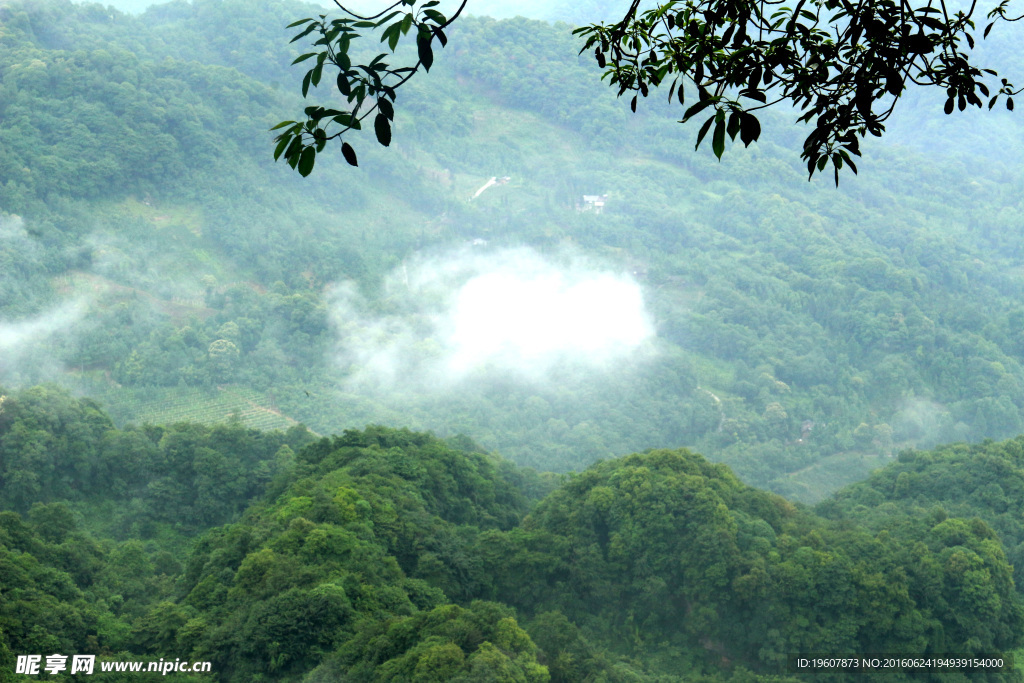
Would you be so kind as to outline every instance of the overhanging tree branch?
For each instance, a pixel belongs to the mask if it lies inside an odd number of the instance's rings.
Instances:
[[[966,11],[950,12],[943,0],[915,8],[906,0],[798,0],[792,9],[778,0],[672,0],[641,12],[639,0],[633,0],[622,19],[611,25],[590,25],[573,31],[585,40],[581,52],[592,49],[605,79],[623,95],[632,93],[631,108],[658,86],[670,82],[669,97],[686,107],[681,122],[706,116],[697,134],[697,148],[710,132],[713,153],[721,159],[728,138],[748,145],[760,138],[761,126],[754,112],[787,100],[800,111],[796,121],[811,125],[801,153],[810,178],[831,163],[836,183],[844,164],[857,173],[852,157],[860,156],[859,139],[869,134],[880,137],[908,83],[945,89],[945,113],[972,105],[993,107],[1002,97],[1010,110],[1018,90],[1004,77],[992,93],[983,81],[997,72],[973,66],[961,44],[973,49],[975,0]],[[317,58],[302,80],[303,95],[319,84],[326,68],[337,70],[336,86],[351,108],[343,111],[315,106],[305,108],[306,120],[281,122],[275,154],[306,176],[328,141],[341,139],[373,114],[376,137],[383,146],[390,144],[396,89],[433,63],[432,42],[447,43],[444,30],[464,11],[466,0],[449,19],[435,9],[439,1],[400,0],[374,16],[359,16],[335,0],[349,19],[302,19],[289,27],[304,26],[293,41],[313,34],[320,49],[300,56],[295,63]],[[394,52],[400,38],[415,28],[418,60],[410,66],[391,67],[381,53],[368,64],[351,64],[350,45],[367,28]],[[989,13],[984,38],[997,20],[1016,21],[1023,17],[1007,17],[1008,0],[1003,0]],[[346,140],[341,153],[355,166],[355,152]],[[687,102],[687,91],[696,93],[693,103]]]
[[[946,111],[984,105],[980,96],[990,96],[982,77],[996,72],[973,67],[960,43],[974,47],[973,2],[968,10],[954,13],[928,5],[915,9],[905,0],[863,0],[855,6],[846,0],[800,0],[792,11],[767,0],[688,0],[667,2],[649,11],[632,10],[617,24],[588,26],[574,31],[585,38],[584,50],[592,49],[610,82],[618,85],[620,96],[633,91],[632,107],[666,76],[675,74],[672,87],[682,105],[686,88],[696,89],[697,102],[684,111],[683,123],[702,113],[707,116],[697,135],[697,146],[712,131],[712,150],[719,159],[724,152],[726,136],[748,144],[759,137],[760,127],[752,113],[765,107],[770,97],[775,101],[788,100],[802,111],[797,120],[812,125],[801,152],[811,177],[831,163],[838,183],[838,173],[844,164],[857,172],[850,156],[859,156],[859,138],[869,133],[879,137],[907,83],[944,87],[947,93]],[[988,104],[990,108],[1004,95],[1009,109],[1016,90],[1005,78]],[[653,59],[621,47],[634,45],[646,39]],[[1004,18],[1005,0],[989,17]]]
[[[433,43],[436,39],[442,46],[447,44],[446,28],[461,15],[467,0],[463,0],[457,10],[450,18],[435,9],[440,1],[430,0],[417,7],[417,0],[400,0],[381,12],[371,16],[362,16],[352,12],[336,0],[336,4],[350,17],[330,20],[324,14],[317,19],[309,18],[292,23],[288,28],[303,27],[291,42],[313,35],[321,36],[312,44],[320,50],[300,55],[293,64],[316,58],[315,65],[307,71],[302,82],[303,97],[321,82],[325,68],[337,70],[336,87],[351,108],[343,110],[314,106],[304,108],[305,121],[283,121],[271,130],[284,130],[276,136],[275,160],[283,158],[304,177],[312,172],[317,154],[323,151],[330,140],[342,140],[341,151],[347,162],[354,166],[358,164],[354,148],[342,138],[349,132],[362,129],[362,122],[372,115],[375,134],[380,145],[390,146],[396,91],[422,68],[428,72],[433,63]],[[353,64],[350,55],[351,43],[367,28],[372,33],[380,30],[380,42],[386,42],[393,55],[401,38],[415,28],[418,60],[407,66],[393,67],[386,62],[387,53],[379,54],[367,64]]]

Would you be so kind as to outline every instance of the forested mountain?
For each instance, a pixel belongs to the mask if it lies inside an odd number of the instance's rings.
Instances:
[[[810,501],[857,478],[904,447],[1015,435],[1022,427],[1021,262],[1015,169],[880,144],[867,148],[863,172],[838,188],[804,180],[789,151],[800,137],[783,118],[766,120],[762,142],[721,162],[690,149],[693,133],[673,121],[678,112],[652,96],[634,116],[612,95],[564,28],[522,20],[466,19],[428,77],[403,88],[392,149],[359,140],[360,170],[327,156],[305,181],[271,162],[268,127],[301,107],[283,25],[313,11],[295,2],[201,1],[160,5],[135,18],[90,4],[6,2],[0,12],[3,84],[0,88],[0,264],[0,371],[10,384],[54,380],[96,397],[117,421],[219,420],[236,411],[246,424],[285,427],[300,421],[321,434],[377,422],[467,435],[523,465],[560,472],[643,448],[688,446],[731,465],[743,480]],[[571,300],[572,287],[614,277],[621,291],[643,297],[622,319],[647,320],[652,332],[624,350],[609,328],[555,340],[549,348],[519,337],[510,313],[506,338],[461,375],[438,378],[463,347],[453,342],[467,285],[503,278],[527,285],[555,282],[555,304]],[[590,210],[584,196],[608,195],[602,212]]]
[[[930,452],[908,451],[901,453],[897,463],[875,473],[865,481],[841,490],[834,498],[819,505],[818,512],[833,518],[854,517],[860,522],[882,529],[891,520],[906,516],[942,520],[948,515],[967,518],[976,517],[983,520],[997,532],[1015,569],[1015,579],[1018,584],[1024,583],[1024,529],[1020,522],[1024,494],[1022,490],[1022,449],[1024,439],[1018,438],[1000,443],[989,441],[974,445],[958,444],[942,447]],[[875,511],[867,514],[865,507]]]
[[[539,0],[469,0],[464,11],[468,14],[503,19],[518,17],[547,21],[561,21],[579,25],[586,23],[606,21],[610,22],[621,18],[630,3],[623,0],[580,0],[576,3],[563,0],[553,0],[546,2]],[[364,14],[373,14],[380,9],[379,4],[369,0],[357,0],[344,5]],[[458,4],[452,0],[448,0],[439,4],[440,11],[451,15]],[[332,0],[325,0],[322,4],[328,7],[336,7]],[[642,3],[646,6],[651,3]]]
[[[136,16],[89,3],[0,1],[0,382],[0,525],[0,682],[10,679],[17,654],[94,653],[104,660],[210,660],[215,681],[784,681],[792,653],[1000,654],[1022,646],[1021,441],[930,448],[937,443],[1014,437],[1024,428],[1024,278],[1014,121],[1003,119],[924,145],[909,129],[950,131],[914,105],[893,140],[866,146],[860,177],[809,184],[795,160],[800,137],[784,116],[767,117],[760,143],[717,160],[691,149],[694,134],[660,96],[642,102],[636,115],[614,97],[564,25],[473,17],[460,20],[430,74],[401,89],[391,148],[358,138],[359,169],[324,154],[307,180],[272,162],[271,126],[312,102],[300,99],[285,24],[321,10],[293,1],[203,0],[156,5]],[[553,4],[551,19],[587,20],[606,3]],[[1005,148],[981,162],[970,150],[996,124]],[[1014,671],[969,680],[1020,680]]]
[[[845,496],[822,506],[832,520],[742,483],[725,467],[686,450],[657,450],[600,463],[575,476],[539,475],[481,451],[473,442],[378,426],[315,440],[304,430],[265,433],[230,424],[209,428],[189,424],[118,431],[94,404],[51,387],[1,393],[0,477],[7,488],[45,471],[49,477],[14,503],[5,488],[0,519],[0,680],[10,680],[16,655],[45,652],[96,654],[99,661],[211,661],[210,675],[169,674],[171,681],[683,681],[787,681],[787,654],[807,652],[996,655],[1021,646],[1024,607],[997,534],[983,520],[893,512],[893,504],[863,499],[856,514],[840,515]],[[167,496],[171,483],[192,484],[199,495],[192,504],[176,505]],[[858,680],[962,680],[959,675],[905,676],[857,673]],[[1019,681],[1019,672],[972,672],[970,680]],[[262,487],[243,512],[235,505],[253,476]],[[974,467],[979,481],[998,472],[994,455]],[[911,462],[941,462],[945,454],[918,452]],[[133,680],[127,676],[97,671],[96,680]],[[212,484],[223,494],[210,501],[201,492]],[[1015,453],[1019,443],[986,446]],[[50,680],[83,680],[63,672]]]

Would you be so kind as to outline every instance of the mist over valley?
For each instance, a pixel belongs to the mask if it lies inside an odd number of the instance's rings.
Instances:
[[[80,14],[85,25],[146,39],[130,73],[87,33],[69,53],[70,35],[45,3],[23,15],[38,37],[28,40],[38,79],[14,64],[18,91],[47,97],[64,78],[79,102],[57,117],[106,112],[78,137],[81,153],[43,136],[47,157],[17,143],[10,147],[28,175],[5,183],[3,242],[21,272],[9,271],[3,319],[7,328],[44,331],[32,321],[85,296],[90,315],[33,347],[46,372],[7,360],[5,382],[57,381],[107,403],[118,422],[164,420],[176,392],[198,406],[188,419],[222,419],[237,409],[264,425],[304,423],[321,434],[377,422],[465,434],[523,464],[561,472],[638,449],[687,445],[728,463],[747,481],[812,501],[882,463],[903,447],[1016,435],[1024,403],[1017,331],[1020,287],[1012,170],[998,162],[979,166],[949,139],[929,156],[904,144],[905,132],[867,148],[862,172],[835,189],[807,182],[786,158],[795,141],[785,115],[765,117],[762,143],[733,150],[722,162],[686,151],[691,131],[672,122],[670,105],[651,97],[635,116],[596,79],[596,68],[576,56],[572,36],[548,24],[468,18],[461,45],[404,93],[393,150],[360,144],[360,169],[326,154],[305,182],[265,155],[266,129],[300,101],[284,84],[296,47],[272,39],[302,8],[277,3],[260,14],[236,4],[165,5],[138,17]],[[146,154],[159,164],[135,173],[128,155],[111,155],[127,130],[178,120]],[[63,191],[58,174],[42,172],[50,158],[78,175]],[[133,111],[115,103],[123,91],[151,105]],[[925,422],[907,416],[914,403],[935,406]],[[530,26],[532,50],[506,27]],[[607,196],[601,212],[588,207],[583,196]],[[221,15],[229,28],[220,40],[211,32]],[[86,180],[98,189],[87,199],[78,190]],[[493,175],[509,179],[479,193]],[[168,93],[187,93],[187,110]],[[922,116],[908,101],[909,120]]]

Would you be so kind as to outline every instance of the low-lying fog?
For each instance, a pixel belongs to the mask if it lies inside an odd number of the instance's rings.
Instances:
[[[481,252],[472,249],[417,259],[398,268],[387,279],[380,302],[367,301],[350,282],[335,286],[329,296],[333,324],[339,338],[334,361],[349,372],[348,390],[356,392],[430,391],[448,389],[462,381],[498,375],[528,382],[545,381],[556,368],[585,367],[598,374],[647,355],[654,328],[639,285],[628,276],[598,266],[573,253],[545,256],[529,248]]]

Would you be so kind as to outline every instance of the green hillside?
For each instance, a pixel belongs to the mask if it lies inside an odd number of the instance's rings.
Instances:
[[[271,126],[331,97],[328,78],[303,101],[287,24],[323,9],[291,0],[179,0],[149,7],[50,0],[0,0],[0,683],[36,679],[14,672],[27,655],[96,655],[94,680],[124,683],[142,675],[104,669],[118,662],[209,662],[209,672],[161,675],[175,682],[790,683],[797,681],[1024,681],[1016,668],[795,673],[792,658],[812,654],[879,654],[997,659],[1024,653],[1024,269],[1017,131],[1012,118],[945,120],[914,93],[890,137],[866,141],[859,176],[808,181],[798,160],[801,134],[784,113],[765,114],[760,142],[717,159],[692,147],[696,131],[677,123],[682,111],[656,92],[631,114],[562,23],[463,16],[430,72],[400,88],[391,147],[355,135],[358,169],[325,149],[308,179],[274,161]],[[481,3],[480,11],[580,22],[614,10],[616,2]],[[87,677],[60,670],[37,677],[72,683]],[[1015,62],[1005,35],[986,48]]]
[[[190,424],[117,429],[94,403],[49,387],[0,392],[0,572],[0,670],[8,681],[17,655],[52,651],[96,655],[98,664],[121,661],[210,662],[209,674],[170,674],[169,681],[477,681],[671,683],[683,681],[793,683],[788,655],[823,651],[998,658],[1021,646],[1024,606],[998,533],[984,521],[900,508],[878,495],[842,516],[846,495],[822,505],[822,515],[741,483],[729,469],[684,449],[650,451],[600,463],[575,476],[538,475],[485,452],[466,438],[443,441],[429,434],[375,426],[317,440],[300,427],[284,433]],[[1022,680],[1018,671],[836,673],[822,680]],[[1013,455],[1019,443],[989,444],[970,474],[977,482],[1006,475],[996,452]],[[949,458],[941,449],[907,461],[919,469]],[[874,482],[898,472],[905,464],[889,466]],[[126,680],[98,671],[97,680]],[[78,680],[61,671],[52,680]]]
[[[0,160],[0,314],[9,330],[0,372],[8,383],[58,382],[103,399],[120,423],[187,418],[217,421],[247,405],[271,427],[300,421],[321,434],[376,422],[466,435],[523,465],[562,472],[641,449],[688,446],[730,465],[744,481],[811,502],[860,477],[903,448],[1016,435],[1023,427],[1022,272],[1014,170],[877,143],[867,148],[861,173],[836,190],[824,182],[807,183],[794,159],[799,136],[783,117],[766,117],[762,141],[719,162],[691,148],[694,132],[675,123],[678,111],[653,96],[634,115],[606,89],[565,28],[523,20],[465,19],[433,70],[401,91],[392,149],[359,139],[360,169],[325,154],[308,180],[271,161],[269,127],[301,106],[284,25],[310,10],[296,3],[197,2],[160,5],[137,17],[51,0],[5,5],[0,21],[0,136],[5,151]],[[496,363],[443,389],[424,369],[449,352],[440,326],[465,279],[508,266],[510,249],[528,249],[533,263],[579,279],[607,273],[638,285],[656,334],[639,351],[602,366],[557,362],[527,377]],[[400,351],[407,366],[396,382],[372,374],[381,349]],[[462,271],[431,299],[415,288],[417,276]],[[232,387],[245,403],[201,400],[182,413],[173,408],[218,395],[216,387]],[[584,195],[608,195],[604,212],[585,211]],[[509,180],[469,198],[492,177]]]

